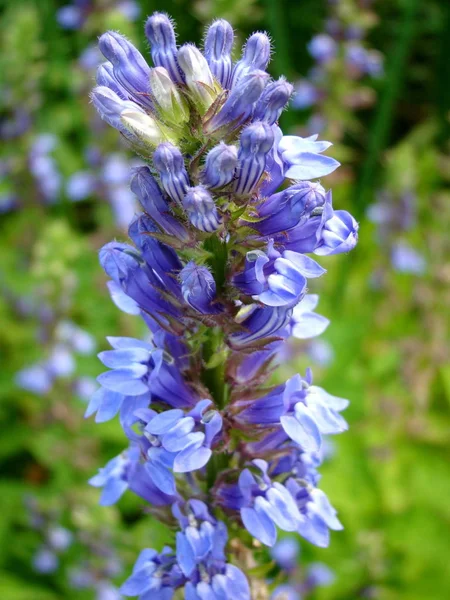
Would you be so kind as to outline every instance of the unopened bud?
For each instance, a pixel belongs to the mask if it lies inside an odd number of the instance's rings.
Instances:
[[[242,78],[238,85],[231,91],[227,99],[219,112],[212,117],[205,125],[205,130],[210,133],[216,131],[220,128],[232,123],[236,125],[242,124],[252,113],[254,103],[258,100],[266,85],[269,75],[263,71],[256,70]]]
[[[231,87],[233,87],[246,75],[255,70],[265,70],[270,60],[271,49],[270,40],[266,33],[256,32],[248,39],[243,49],[242,57],[236,64],[233,71]]]
[[[280,79],[269,84],[264,90],[255,107],[253,118],[259,120],[267,122],[270,125],[274,124],[278,119],[281,113],[287,104],[293,91],[293,86],[287,82],[284,78],[280,78]]]
[[[232,27],[225,19],[219,19],[211,24],[207,32],[205,40],[205,56],[212,72],[223,88],[227,88],[231,79],[232,66],[231,53],[233,45],[234,36]]]
[[[135,101],[148,108],[152,108],[152,102],[149,96],[148,82],[150,70],[145,60],[138,50],[123,36],[113,31],[109,31],[101,36],[99,40],[99,47],[104,56],[112,63],[113,67],[114,76],[116,80],[129,94]]]
[[[146,145],[153,147],[157,146],[168,139],[168,133],[165,127],[154,118],[147,114],[126,109],[120,114],[120,119],[125,128],[135,135],[141,141]]]
[[[154,166],[158,170],[161,180],[162,186],[171,199],[181,204],[185,195],[186,190],[189,186],[189,178],[184,163],[183,155],[177,147],[169,143],[162,143],[155,151],[153,157]]]
[[[192,44],[185,44],[178,50],[178,60],[181,68],[185,75],[187,85],[193,95],[195,100],[199,102],[206,111],[216,98],[218,94],[217,86],[215,84],[214,79],[208,64],[204,56],[196,46]]]
[[[203,182],[209,187],[214,188],[219,188],[224,186],[231,182],[234,176],[238,159],[237,154],[237,150],[235,146],[228,146],[223,142],[211,149],[206,158],[205,167],[202,173]]]
[[[198,229],[205,232],[212,232],[218,229],[220,225],[220,220],[215,203],[213,198],[206,188],[199,186],[188,188],[188,190],[183,200],[183,206],[192,225]]]
[[[185,100],[179,92],[177,87],[172,80],[167,70],[163,67],[156,67],[150,70],[150,84],[153,96],[158,104],[162,116],[168,121],[174,124],[180,124],[180,122],[185,122],[189,120],[189,109]]]
[[[266,156],[272,147],[274,140],[274,134],[271,127],[267,123],[261,122],[254,122],[242,131],[240,142],[240,147],[238,157],[238,176],[235,185],[235,190],[237,194],[244,194],[251,193],[261,177],[264,171],[266,164]]]
[[[151,53],[154,64],[158,67],[164,67],[168,72],[172,80],[176,83],[183,83],[184,79],[177,60],[177,49],[174,29],[170,19],[167,15],[163,13],[156,12],[146,20],[145,31],[148,40],[151,46]]]

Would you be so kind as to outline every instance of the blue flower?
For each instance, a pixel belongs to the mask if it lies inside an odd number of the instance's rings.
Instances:
[[[325,317],[314,312],[319,300],[319,296],[315,294],[307,294],[293,309],[291,324],[291,335],[299,339],[307,339],[321,335],[329,325],[329,320]]]
[[[207,267],[198,265],[191,261],[182,269],[179,275],[181,283],[182,294],[185,302],[195,310],[202,314],[214,314],[220,312],[220,306],[215,302],[216,298],[216,284],[213,276]]]
[[[131,448],[108,464],[90,483],[103,488],[101,502],[111,504],[128,488],[167,516],[169,504],[181,527],[176,536],[176,550],[144,550],[121,591],[125,595],[137,595],[143,600],[169,600],[183,593],[186,600],[250,600],[250,587],[242,571],[226,561],[227,527],[215,518],[210,507],[223,509],[228,518],[240,520],[249,533],[268,546],[275,544],[278,529],[297,533],[319,546],[328,545],[329,530],[342,528],[326,496],[317,488],[324,436],[342,432],[348,426],[339,413],[348,403],[313,385],[310,371],[304,379],[297,375],[281,385],[267,388],[270,372],[284,356],[288,337],[307,339],[318,335],[327,327],[328,320],[314,312],[319,298],[307,294],[308,279],[321,276],[325,270],[306,254],[335,254],[352,248],[356,242],[357,224],[347,212],[333,210],[331,193],[315,180],[333,172],[339,163],[323,154],[331,144],[313,137],[284,136],[277,122],[293,91],[284,77],[272,82],[266,70],[272,48],[267,34],[258,32],[250,36],[236,65],[232,61],[233,30],[225,20],[216,20],[206,32],[204,52],[192,44],[177,45],[173,26],[167,14],[153,13],[145,27],[154,66],[152,70],[134,46],[114,31],[103,35],[99,43],[108,61],[99,67],[93,101],[103,118],[119,131],[148,164],[135,170],[130,187],[145,211],[133,217],[127,233],[135,245],[112,241],[100,250],[100,261],[110,280],[108,285],[114,302],[127,313],[140,315],[150,331],[151,341],[110,337],[112,349],[98,355],[110,370],[97,378],[102,387],[95,392],[86,412],[103,422],[118,414]],[[310,49],[324,63],[334,54],[326,39],[316,38]],[[119,168],[116,198],[133,210],[132,198],[124,192],[123,168]],[[218,473],[222,458],[227,467]]]
[[[339,167],[340,163],[331,157],[325,156],[321,154],[332,145],[330,142],[321,141],[317,141],[317,135],[304,138],[289,135],[282,138],[279,144],[279,150],[286,168],[285,177],[296,180],[304,180],[315,179],[330,174]]]
[[[130,460],[126,454],[121,454],[108,462],[104,468],[100,469],[99,473],[89,480],[90,485],[97,487],[102,487],[103,489],[100,499],[100,504],[105,505],[110,505],[117,502],[129,486],[127,478],[127,473],[130,466]]]
[[[267,254],[261,251],[254,251],[247,253],[245,269],[242,273],[236,275],[233,280],[234,284],[244,293],[267,306],[283,306],[290,307],[298,304],[306,293],[307,279],[321,276],[325,271],[315,261],[304,255],[289,251],[281,253],[273,248],[273,244],[269,242]]]
[[[307,223],[309,219],[317,214],[321,214],[326,201],[325,191],[320,184],[305,181],[295,184],[280,192],[272,195],[258,207],[258,215],[261,219],[253,225],[262,235],[269,236],[288,230]]]
[[[166,546],[161,553],[151,549],[146,549],[141,552],[134,566],[132,575],[127,579],[120,589],[120,593],[126,596],[138,596],[140,600],[171,600],[177,585],[181,578],[180,573],[177,572],[176,563],[172,550]]]
[[[336,43],[332,37],[326,34],[318,34],[309,42],[308,46],[308,50],[311,55],[314,59],[320,63],[326,63],[333,59],[337,52],[337,48]]]
[[[409,245],[403,242],[398,242],[392,247],[391,256],[392,264],[397,271],[404,273],[409,273],[415,275],[423,275],[426,269],[426,263],[425,259],[422,255]]]
[[[348,252],[355,247],[358,239],[358,233],[359,226],[355,219],[347,211],[340,210],[334,211],[333,215],[325,224],[322,230],[320,239],[318,244],[314,251],[315,255],[328,255]]]
[[[253,304],[243,308],[239,316],[239,321],[242,327],[242,331],[231,335],[230,341],[234,348],[257,347],[274,340],[289,322],[292,315],[292,309],[285,307],[263,307]]]
[[[217,438],[222,428],[222,416],[216,411],[207,409],[212,402],[206,399],[198,402],[195,408],[186,413],[180,409],[167,410],[158,414],[153,410],[135,411],[135,415],[144,423],[143,434],[148,443],[147,455],[145,465],[149,476],[157,487],[166,494],[176,494],[175,481],[173,473],[186,473],[200,469],[205,466],[212,454],[211,445],[217,442]]]

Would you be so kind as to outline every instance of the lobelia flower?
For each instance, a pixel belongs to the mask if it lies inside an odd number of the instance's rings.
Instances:
[[[101,423],[118,415],[130,447],[91,479],[91,484],[103,488],[101,502],[114,503],[128,488],[149,503],[165,521],[177,520],[176,549],[144,550],[120,593],[146,600],[166,600],[183,593],[186,600],[250,600],[250,586],[244,573],[226,559],[231,548],[238,548],[244,564],[252,553],[250,534],[268,546],[275,544],[278,529],[298,533],[316,545],[327,546],[330,530],[342,528],[326,496],[317,488],[323,436],[342,432],[348,427],[340,413],[348,404],[312,384],[310,371],[304,379],[297,375],[281,385],[268,388],[268,379],[291,336],[305,340],[321,334],[329,321],[314,312],[319,297],[307,293],[310,280],[326,272],[309,254],[332,254],[346,251],[355,245],[357,226],[348,213],[333,210],[331,193],[314,180],[331,173],[339,163],[323,154],[331,144],[312,137],[285,136],[276,123],[293,90],[283,78],[273,82],[265,71],[271,54],[270,40],[264,32],[251,35],[238,62],[232,65],[233,30],[225,20],[216,20],[206,32],[204,53],[190,43],[178,48],[170,17],[156,12],[145,23],[154,67],[143,64],[143,57],[118,33],[104,35],[100,41],[109,63],[100,67],[92,102],[148,164],[135,169],[130,185],[145,212],[135,215],[127,231],[134,245],[114,240],[100,250],[100,262],[110,279],[108,285],[114,303],[127,313],[141,316],[149,330],[148,340],[108,337],[113,349],[101,352],[98,357],[111,370],[98,376],[99,387],[85,412]],[[227,524],[217,519],[218,508],[233,527],[233,544],[228,546]]]

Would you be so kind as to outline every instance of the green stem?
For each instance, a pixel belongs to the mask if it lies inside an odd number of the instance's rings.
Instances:
[[[362,216],[371,199],[381,155],[388,143],[397,101],[404,83],[407,62],[417,26],[417,13],[419,6],[419,0],[405,0],[403,18],[399,29],[400,33],[396,44],[387,62],[388,66],[384,91],[379,104],[379,108],[372,127],[369,140],[367,156],[358,185],[355,188],[355,214],[357,218]]]
[[[228,401],[228,387],[225,381],[226,369],[226,354],[216,365],[214,360],[219,352],[223,352],[224,344],[224,334],[219,326],[208,329],[202,349],[202,355],[204,366],[202,374],[202,380],[209,390],[218,409],[223,409]],[[222,293],[226,280],[226,275],[228,256],[227,244],[217,237],[213,236],[204,242],[203,247],[211,254],[208,263],[214,276],[218,295]],[[208,491],[214,485],[217,475],[228,466],[228,457],[226,453],[219,454],[215,452],[207,465],[207,479]],[[213,366],[207,368],[212,362]]]
[[[272,33],[272,37],[274,41],[275,50],[272,63],[272,71],[275,76],[285,75],[289,81],[294,75],[290,59],[288,30],[285,24],[286,7],[283,0],[266,0],[267,12],[267,28]],[[296,123],[296,118],[295,111],[288,110],[283,112],[280,118],[280,126],[289,131]]]

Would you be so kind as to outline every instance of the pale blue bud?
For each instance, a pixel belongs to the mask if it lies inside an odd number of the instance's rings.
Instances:
[[[126,91],[116,80],[114,76],[113,67],[112,63],[108,61],[100,65],[97,70],[96,77],[96,81],[98,86],[102,86],[107,87],[117,94],[121,98],[124,100],[128,100],[128,95]]]
[[[240,140],[240,147],[238,155],[238,175],[235,184],[235,190],[237,194],[244,194],[251,193],[263,174],[266,164],[266,157],[273,145],[274,139],[274,134],[271,127],[267,123],[261,122],[256,122],[251,124],[242,132]]]
[[[237,150],[235,146],[227,146],[224,142],[220,142],[220,144],[214,147],[208,154],[206,158],[205,165],[202,175],[204,184],[212,188],[220,188],[230,183],[234,176],[238,159]]]
[[[163,13],[156,12],[146,20],[145,31],[148,40],[151,46],[151,54],[155,66],[164,67],[169,73],[172,80],[177,83],[184,83],[184,78],[177,61],[177,48],[174,28],[170,19],[167,15]]]
[[[131,135],[121,122],[120,117],[121,114],[124,110],[129,109],[144,114],[144,110],[135,103],[131,101],[124,100],[117,95],[113,90],[108,87],[101,86],[93,89],[91,96],[92,102],[99,113],[102,119],[125,135],[130,139]]]
[[[230,124],[237,126],[245,122],[252,113],[254,103],[258,100],[266,85],[269,75],[263,71],[255,70],[243,77],[236,87],[232,89],[227,99],[219,112],[212,117],[205,125],[205,131],[210,133],[220,128]]]
[[[227,88],[230,80],[232,69],[231,51],[233,46],[234,36],[233,30],[230,24],[225,19],[220,19],[212,23],[208,29],[205,40],[204,48],[204,53],[212,73],[220,83],[223,88]]]
[[[177,147],[169,143],[161,143],[153,154],[154,167],[158,170],[161,180],[162,186],[171,199],[181,204],[185,195],[186,191],[190,184],[187,172],[184,164],[183,155]]]
[[[254,110],[253,119],[267,122],[270,125],[274,124],[278,119],[281,113],[287,104],[293,91],[293,86],[282,77],[277,81],[272,82],[266,87],[256,105]]]
[[[205,232],[213,232],[220,226],[220,218],[213,198],[207,189],[201,186],[196,186],[188,189],[183,201],[183,206],[192,225],[198,229]]]
[[[149,77],[150,69],[140,52],[123,36],[113,31],[111,31],[102,35],[99,40],[99,47],[104,56],[112,63],[113,67],[114,76],[116,80],[128,93],[135,101],[148,108],[152,108],[153,104],[149,96]]]
[[[236,64],[233,71],[231,83],[231,87],[234,87],[242,77],[255,70],[265,70],[270,60],[271,48],[270,40],[266,33],[257,32],[249,37],[243,49],[242,57]]]

